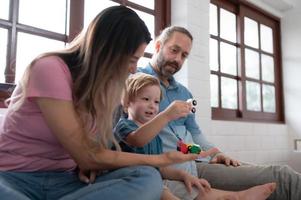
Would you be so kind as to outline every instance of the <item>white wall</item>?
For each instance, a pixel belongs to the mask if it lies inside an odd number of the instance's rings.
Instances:
[[[301,2],[298,0],[294,0],[294,8],[286,12],[283,17],[281,26],[282,32],[282,44],[283,66],[284,93],[285,105],[285,111],[287,127],[289,135],[294,139],[298,138],[299,140],[301,137],[301,107],[300,103],[301,97],[301,81],[300,77],[301,73],[301,11]],[[291,156],[289,163],[293,168],[300,172],[301,172],[301,150],[293,152]]]
[[[225,152],[234,157],[243,161],[261,164],[284,164],[288,162],[288,157],[292,148],[292,141],[289,136],[286,124],[278,124],[254,123],[211,120],[210,93],[210,79],[209,56],[209,0],[172,0],[172,25],[180,25],[189,29],[194,37],[193,48],[191,54],[182,69],[177,76],[178,80],[188,87],[192,92],[198,102],[197,111],[197,119],[208,139],[219,147]]]
[[[301,31],[301,1],[295,1],[294,5],[294,9],[287,11],[282,19],[281,30],[282,28],[282,44],[283,66],[284,93],[285,99],[285,112],[287,125],[289,133],[291,134],[293,138],[301,138],[301,79]]]

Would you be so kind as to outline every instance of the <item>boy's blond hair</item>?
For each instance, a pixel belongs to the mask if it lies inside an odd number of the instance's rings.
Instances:
[[[124,108],[125,108],[128,102],[132,102],[137,96],[140,91],[144,88],[148,86],[150,86],[157,85],[160,89],[160,84],[159,80],[155,77],[151,75],[139,72],[131,75],[130,75],[126,81],[126,84],[125,89],[123,93],[122,104]],[[160,92],[160,101],[162,98],[162,92]]]

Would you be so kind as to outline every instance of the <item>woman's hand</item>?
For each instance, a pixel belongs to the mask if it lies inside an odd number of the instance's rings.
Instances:
[[[93,170],[94,171],[86,171],[79,169],[78,178],[79,176],[80,181],[81,181],[88,184],[94,183],[97,175],[98,175],[98,172]]]
[[[220,150],[218,148],[214,147],[212,148],[211,148],[206,151],[202,151],[198,154],[199,156],[199,158],[203,158],[209,156],[220,153]]]
[[[177,151],[169,151],[171,152],[166,152],[162,154],[164,161],[165,165],[164,163],[162,166],[166,166],[172,164],[180,163],[190,161],[192,161],[198,158],[198,154],[185,154],[181,152]]]

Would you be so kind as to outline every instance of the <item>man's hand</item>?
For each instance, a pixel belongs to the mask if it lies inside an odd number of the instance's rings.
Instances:
[[[222,153],[217,153],[210,161],[211,164],[217,163],[224,164],[227,166],[230,166],[231,165],[235,167],[239,166],[242,164],[237,160],[233,159],[226,155]]]

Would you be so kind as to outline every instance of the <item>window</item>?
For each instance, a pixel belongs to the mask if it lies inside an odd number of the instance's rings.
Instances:
[[[273,122],[283,122],[284,118],[282,104],[283,106],[282,96],[280,50],[280,23],[278,19],[264,12],[245,2],[211,0],[210,9],[210,58],[209,60],[211,73],[210,77],[211,87],[211,97],[212,119],[235,120],[260,121]]]
[[[170,25],[170,0],[165,1],[155,0],[142,1],[142,0],[83,0],[46,0],[42,1],[38,0],[1,0],[0,3],[0,103],[9,96],[11,90],[11,86],[18,82],[28,64],[35,56],[46,51],[50,51],[62,48],[72,40],[101,10],[109,6],[122,4],[135,10],[138,14],[145,22],[149,29],[153,38],[166,26]],[[151,57],[153,50],[152,43],[147,48],[144,57],[140,62],[147,62]]]

